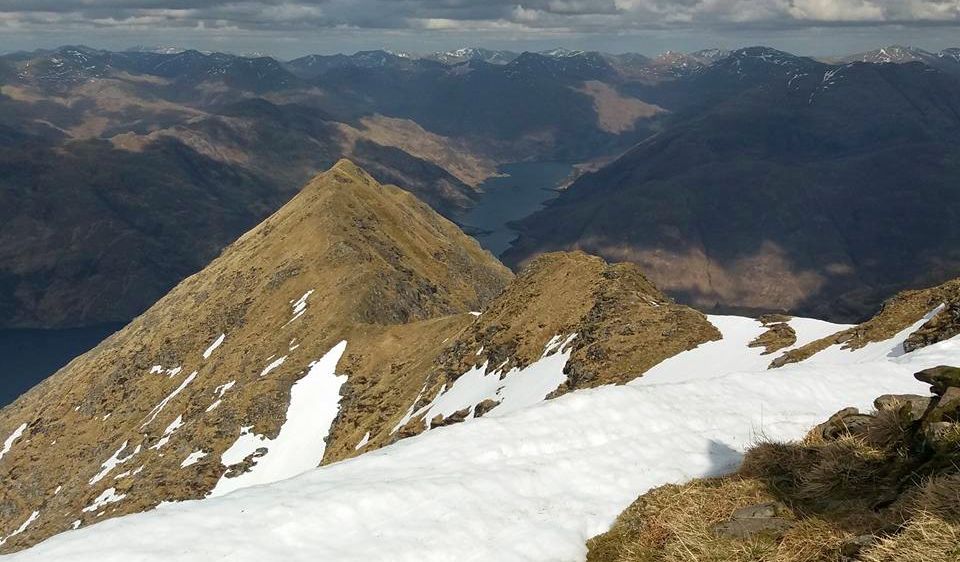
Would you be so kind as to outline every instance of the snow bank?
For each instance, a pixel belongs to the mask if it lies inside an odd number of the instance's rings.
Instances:
[[[265,486],[248,488],[218,498],[168,505],[154,511],[110,520],[75,532],[61,534],[32,549],[10,556],[11,561],[53,560],[144,561],[229,559],[238,561],[271,560],[405,561],[490,560],[583,560],[586,539],[607,529],[618,513],[643,492],[655,486],[728,471],[738,462],[741,452],[760,437],[793,440],[843,406],[870,407],[873,398],[882,393],[926,393],[926,386],[911,377],[917,370],[939,364],[960,363],[960,337],[907,354],[895,353],[901,341],[891,340],[850,353],[831,363],[799,363],[768,372],[768,359],[744,344],[763,330],[754,320],[726,317],[710,317],[727,337],[668,361],[634,384],[579,391],[522,409],[437,429],[368,454]]]

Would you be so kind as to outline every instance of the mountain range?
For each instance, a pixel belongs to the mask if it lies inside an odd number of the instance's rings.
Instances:
[[[945,280],[960,271],[954,251],[956,202],[948,187],[956,176],[958,62],[950,50],[895,65],[855,62],[829,63],[761,47],[646,56],[563,50],[520,53],[466,49],[422,57],[384,51],[309,56],[291,61],[174,49],[113,52],[78,46],[0,56],[0,326],[52,328],[128,321],[218,254],[225,245],[287,202],[304,182],[342,157],[350,157],[381,181],[399,184],[463,227],[465,214],[484,194],[482,184],[504,164],[523,160],[576,163],[570,185],[551,206],[513,226],[521,236],[503,258],[513,267],[544,251],[583,248],[612,259],[636,261],[670,295],[710,310],[791,311],[848,321],[864,319],[891,291]],[[901,204],[911,210],[901,223]]]

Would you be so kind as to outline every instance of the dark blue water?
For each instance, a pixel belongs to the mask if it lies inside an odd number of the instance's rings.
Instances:
[[[572,164],[551,162],[527,162],[502,165],[499,171],[506,176],[490,178],[481,185],[484,194],[477,205],[463,218],[464,229],[476,238],[482,246],[498,256],[507,249],[518,234],[510,228],[509,223],[526,217],[540,209],[544,203],[557,196],[556,188],[573,170]]]
[[[122,327],[119,323],[102,326],[56,330],[0,330],[0,408],[12,402],[19,396],[55,372],[74,358],[91,349],[108,336]]]

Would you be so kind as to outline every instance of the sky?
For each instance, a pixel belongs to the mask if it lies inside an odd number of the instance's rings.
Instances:
[[[471,45],[522,51],[560,47],[655,55],[666,50],[689,51],[711,47],[731,48],[762,44],[801,54],[820,56],[847,54],[893,44],[904,44],[934,50],[960,46],[960,0],[0,0],[0,52],[79,44],[110,49],[171,46],[240,53],[261,53],[287,59],[310,53],[350,52],[381,48],[422,53]]]

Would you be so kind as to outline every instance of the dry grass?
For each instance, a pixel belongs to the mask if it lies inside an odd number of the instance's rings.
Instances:
[[[851,533],[841,530],[834,524],[823,519],[815,517],[801,520],[785,534],[777,546],[776,555],[774,559],[778,562],[809,562],[838,561],[842,559],[842,551],[844,543],[852,537]]]
[[[589,562],[651,562],[665,560],[694,562],[771,560],[776,548],[774,541],[766,537],[752,541],[739,541],[716,535],[710,530],[712,526],[727,519],[739,507],[774,500],[759,481],[734,477],[722,479],[693,481],[683,485],[670,485],[653,490],[642,496],[620,515],[610,532],[592,539],[588,544],[590,551],[588,558]]]
[[[866,562],[960,562],[960,451],[931,450],[911,420],[907,408],[884,410],[854,434],[826,440],[816,431],[799,443],[760,443],[749,451],[738,474],[722,479],[696,480],[680,486],[665,486],[643,495],[621,515],[609,532],[588,541],[590,562],[726,561],[739,562],[836,562],[856,560]],[[771,501],[783,502],[786,515],[777,514],[795,522],[780,536],[762,533],[743,540],[715,534],[714,525],[727,520],[736,509]]]
[[[960,559],[960,526],[949,523],[927,512],[920,512],[914,516],[900,532],[882,540],[867,549],[860,555],[860,560],[868,562],[955,562]]]

